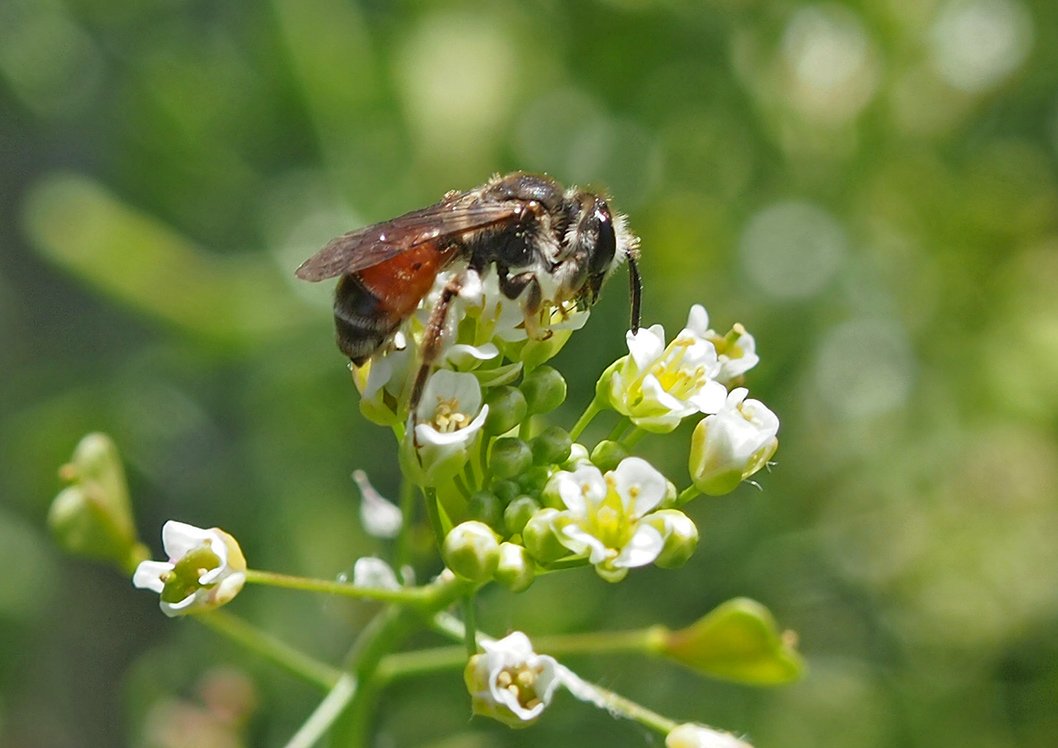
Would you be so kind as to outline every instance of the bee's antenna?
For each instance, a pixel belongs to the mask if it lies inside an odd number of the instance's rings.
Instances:
[[[635,255],[630,252],[627,258],[629,271],[631,314],[631,318],[630,329],[632,333],[638,332],[641,320],[641,307],[642,285],[640,274],[638,269]]]

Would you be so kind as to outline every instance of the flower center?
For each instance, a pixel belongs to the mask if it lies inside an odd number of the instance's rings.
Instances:
[[[509,692],[523,708],[531,709],[542,703],[535,690],[536,683],[543,671],[543,666],[539,664],[532,666],[524,664],[517,666],[505,668],[496,675],[496,682],[499,689]]]
[[[437,406],[434,413],[433,424],[440,433],[451,433],[467,427],[471,421],[470,417],[459,410],[459,401],[453,398],[449,399],[439,398]]]

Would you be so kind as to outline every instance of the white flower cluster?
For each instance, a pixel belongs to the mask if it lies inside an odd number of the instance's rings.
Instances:
[[[697,489],[706,494],[727,493],[766,464],[777,448],[778,417],[759,401],[745,398],[749,391],[739,386],[729,391],[759,361],[754,338],[739,324],[724,336],[710,329],[706,309],[696,304],[690,311],[686,326],[666,346],[664,330],[659,324],[627,335],[629,354],[611,366],[600,381],[599,391],[604,401],[643,430],[658,433],[672,432],[684,418],[697,414],[707,415],[695,431],[689,467]]]

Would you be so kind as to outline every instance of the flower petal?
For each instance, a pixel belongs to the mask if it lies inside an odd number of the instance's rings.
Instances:
[[[664,540],[661,534],[656,528],[644,523],[639,523],[631,538],[611,564],[615,568],[633,568],[642,566],[652,563],[660,554],[664,546]]]
[[[667,489],[667,480],[660,472],[644,459],[637,457],[629,457],[622,460],[612,474],[617,492],[635,517],[641,517],[657,507],[666,495]]]
[[[164,588],[163,576],[173,571],[173,564],[165,562],[147,560],[140,563],[135,570],[132,581],[136,588],[147,589],[160,594]]]

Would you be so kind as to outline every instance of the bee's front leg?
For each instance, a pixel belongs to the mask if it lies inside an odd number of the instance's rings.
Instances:
[[[541,316],[543,297],[541,286],[534,272],[528,271],[509,277],[504,270],[498,273],[500,290],[507,298],[520,301],[524,320],[524,327],[529,338],[536,340],[545,340],[552,336],[551,328],[541,325]]]

